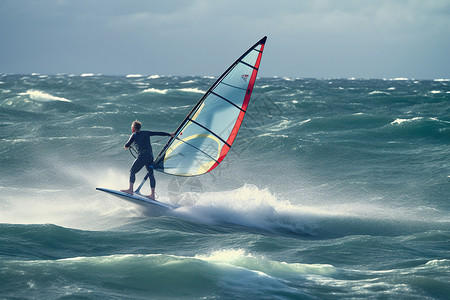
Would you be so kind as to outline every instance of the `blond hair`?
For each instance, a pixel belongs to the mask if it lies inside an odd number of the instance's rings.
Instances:
[[[135,130],[140,131],[142,124],[141,122],[136,120],[136,121],[133,122],[132,125],[135,129]]]

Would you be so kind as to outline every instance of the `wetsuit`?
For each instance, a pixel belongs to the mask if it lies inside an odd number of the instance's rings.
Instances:
[[[133,183],[135,182],[135,175],[145,166],[147,170],[149,175],[150,183],[151,188],[155,188],[156,184],[155,178],[153,173],[153,169],[151,166],[153,162],[153,154],[151,145],[150,140],[150,136],[170,136],[170,134],[165,132],[139,131],[133,133],[130,137],[128,141],[124,146],[128,148],[134,142],[138,155],[133,164],[130,170],[130,182]]]

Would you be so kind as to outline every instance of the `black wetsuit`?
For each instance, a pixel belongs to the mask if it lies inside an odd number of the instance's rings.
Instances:
[[[133,183],[135,182],[135,174],[141,170],[145,166],[147,170],[149,175],[150,183],[151,188],[154,188],[156,185],[155,177],[154,177],[152,165],[153,161],[153,154],[151,145],[150,140],[150,136],[170,136],[170,134],[165,132],[139,131],[133,133],[130,137],[128,141],[125,145],[125,147],[129,148],[134,141],[138,155],[138,156],[135,160],[130,170],[130,182]]]

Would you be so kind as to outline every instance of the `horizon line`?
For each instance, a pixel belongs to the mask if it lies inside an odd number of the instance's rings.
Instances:
[[[28,73],[0,73],[0,76],[57,76],[80,77],[98,77],[102,76],[109,77],[141,78],[150,79],[156,79],[164,77],[199,77],[209,79],[213,79],[218,78],[219,75],[215,76],[213,75],[180,75],[146,74],[135,73],[125,74],[114,74],[92,73],[48,73],[50,74],[36,72]],[[274,75],[272,76],[258,76],[258,78],[269,79],[276,79],[278,78],[288,80],[306,80],[310,79],[325,80],[381,80],[404,81],[415,81],[420,80],[424,81],[428,80],[435,81],[450,81],[450,78],[431,78],[397,77],[312,77],[286,76]]]

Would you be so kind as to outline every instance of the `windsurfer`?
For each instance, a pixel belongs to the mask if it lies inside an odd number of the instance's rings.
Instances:
[[[138,155],[138,156],[133,163],[130,170],[129,184],[129,188],[121,191],[126,193],[133,194],[134,189],[133,188],[135,180],[135,175],[145,166],[148,172],[150,181],[151,193],[147,198],[155,199],[155,192],[156,182],[152,166],[153,160],[153,154],[150,140],[150,136],[169,136],[173,137],[174,133],[159,132],[147,131],[141,131],[142,124],[138,121],[134,121],[131,126],[132,134],[129,139],[123,148],[128,149],[134,141]]]

